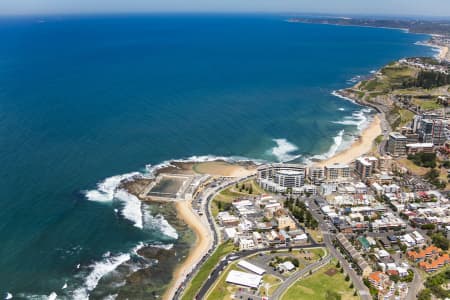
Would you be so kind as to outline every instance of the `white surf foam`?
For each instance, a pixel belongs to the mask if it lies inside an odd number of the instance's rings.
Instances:
[[[310,158],[310,159],[321,160],[327,159],[335,155],[341,148],[343,144],[344,140],[344,135],[345,131],[343,130],[342,130],[338,132],[338,133],[333,139],[333,143],[330,147],[328,151],[322,154],[315,155]]]
[[[365,128],[369,120],[369,119],[366,115],[366,114],[371,112],[371,110],[369,109],[361,109],[360,111],[354,112],[353,111],[352,116],[348,116],[344,117],[344,119],[340,121],[333,121],[332,123],[350,126],[356,126],[359,131],[360,131]]]
[[[12,299],[13,297],[13,295],[11,293],[7,292],[6,295],[5,299]]]
[[[178,234],[175,228],[172,226],[170,224],[161,214],[155,215],[157,216],[152,216],[149,212],[145,212],[144,217],[145,223],[149,228],[158,230],[159,231],[166,236],[173,239],[178,239]]]
[[[120,189],[115,193],[115,197],[122,202],[124,206],[121,212],[122,216],[132,222],[133,222],[134,226],[138,228],[143,229],[144,225],[143,225],[142,202],[135,196],[122,189]]]
[[[130,179],[136,176],[140,176],[142,174],[137,172],[130,173],[124,174],[110,177],[97,184],[97,189],[91,190],[85,192],[86,198],[91,201],[104,202],[108,202],[113,200],[116,191],[118,187],[123,180]]]
[[[90,266],[92,270],[85,279],[83,285],[74,291],[72,297],[77,300],[82,300],[89,299],[89,293],[95,288],[102,277],[116,269],[119,266],[130,259],[130,254],[118,254],[118,255],[106,258],[101,261],[97,262]]]
[[[354,100],[348,97],[343,96],[338,93],[338,91],[334,91],[331,93],[334,97],[335,96],[344,100],[346,100],[352,102],[354,104],[361,106],[361,105]]]
[[[48,300],[56,300],[57,298],[57,294],[54,292],[53,292],[48,296]]]
[[[154,244],[156,245],[152,245],[152,247],[163,249],[168,250],[172,249],[174,245],[172,244]]]
[[[200,156],[193,156],[185,158],[173,159],[164,161],[158,164],[154,165],[149,164],[145,166],[145,173],[141,175],[148,177],[153,177],[156,173],[159,170],[166,167],[175,167],[174,163],[187,163],[191,162],[195,163],[196,162],[200,163],[201,162],[224,161],[231,163],[242,162],[252,162],[256,164],[262,164],[268,162],[260,159],[251,159],[246,157],[238,156],[232,156],[228,157],[224,156],[206,155],[202,155]]]
[[[298,148],[297,146],[282,138],[283,139],[273,139],[273,141],[278,145],[271,149],[271,154],[273,154],[279,162],[288,162],[300,157],[300,155],[294,155],[291,153],[299,149]]]
[[[350,79],[346,81],[349,83],[356,83],[361,80],[362,76],[361,75],[357,75],[353,77]]]

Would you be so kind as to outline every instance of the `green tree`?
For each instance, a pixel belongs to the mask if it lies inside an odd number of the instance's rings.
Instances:
[[[437,232],[439,233],[436,233],[431,236],[433,243],[434,244],[438,247],[446,251],[447,249],[448,251],[450,242],[441,232]]]
[[[418,293],[417,298],[419,300],[431,300],[431,291],[427,288],[424,289]]]

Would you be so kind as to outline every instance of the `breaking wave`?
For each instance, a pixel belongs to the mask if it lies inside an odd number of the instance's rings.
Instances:
[[[97,184],[97,189],[91,190],[85,192],[86,198],[91,201],[104,202],[108,202],[113,200],[116,191],[121,182],[125,180],[133,178],[142,174],[137,172],[133,172],[131,173],[123,174],[110,177]]]
[[[337,135],[333,138],[333,143],[330,147],[328,151],[322,154],[314,155],[307,159],[308,164],[311,160],[324,160],[329,158],[333,156],[339,151],[343,148],[344,142],[344,136],[345,130],[340,130]]]
[[[169,224],[169,222],[160,214],[153,216],[149,213],[145,213],[144,216],[145,224],[150,228],[155,229],[159,231],[164,235],[170,238],[174,239],[178,239],[178,234],[175,228]],[[162,247],[161,245],[158,247]]]
[[[143,229],[144,225],[143,222],[142,203],[137,197],[133,195],[122,189],[118,189],[114,196],[124,204],[121,214],[122,216],[132,222],[134,226],[138,228]]]
[[[110,257],[105,258],[101,261],[95,263],[90,266],[91,271],[85,279],[83,285],[74,291],[72,295],[73,299],[82,300],[89,299],[89,294],[98,284],[102,277],[109,273],[113,271],[119,266],[131,258],[130,254],[118,254],[118,255]]]
[[[298,150],[298,147],[285,139],[273,139],[273,140],[277,145],[271,149],[271,154],[274,155],[279,162],[288,162],[296,159],[300,157],[300,155],[296,155],[292,154],[294,152]]]

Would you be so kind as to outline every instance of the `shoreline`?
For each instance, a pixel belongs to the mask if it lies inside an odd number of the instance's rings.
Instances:
[[[192,245],[186,258],[180,265],[178,265],[173,273],[173,277],[162,297],[163,300],[171,300],[173,297],[176,291],[185,278],[197,265],[210,248],[213,242],[209,226],[203,223],[200,217],[192,211],[191,201],[177,201],[175,205],[177,212],[177,216],[187,224],[194,232],[196,236],[196,240]]]
[[[354,160],[361,156],[366,154],[371,151],[374,141],[378,136],[382,134],[381,119],[380,113],[377,113],[373,118],[373,119],[367,127],[361,131],[358,139],[352,142],[350,146],[336,153],[329,158],[313,163],[314,166],[323,167],[326,165],[337,163],[350,164]]]

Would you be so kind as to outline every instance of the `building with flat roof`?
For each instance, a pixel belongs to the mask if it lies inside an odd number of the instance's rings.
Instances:
[[[436,119],[422,119],[420,124],[419,133],[419,140],[424,143],[431,143],[439,146],[443,145],[446,141],[446,124],[444,120]]]
[[[301,187],[303,187],[305,183],[306,173],[306,168],[304,165],[296,164],[290,164],[278,163],[276,164],[269,164],[258,167],[257,171],[258,175],[257,177],[257,181],[262,188],[269,191],[274,192],[285,192],[289,189],[296,193],[301,193]]]
[[[432,153],[434,150],[434,144],[432,143],[415,143],[411,144],[406,144],[406,154],[415,154],[419,152],[430,153]]]
[[[241,260],[238,262],[238,266],[242,268],[252,272],[258,275],[263,275],[265,272],[265,270],[255,265],[250,263],[245,260]]]
[[[398,132],[392,132],[389,134],[389,138],[387,144],[387,150],[391,155],[396,156],[402,156],[406,155],[406,149],[407,137],[406,137]]]
[[[317,185],[321,183],[325,178],[324,172],[324,168],[318,167],[314,167],[309,169],[309,178],[311,183]]]
[[[325,166],[324,170],[324,174],[327,181],[328,182],[337,182],[346,181],[350,179],[351,177],[351,173],[350,166],[347,164],[342,164],[336,163],[334,164]]]
[[[258,288],[261,282],[262,278],[262,276],[254,274],[239,271],[233,270],[231,270],[228,275],[225,282],[238,285],[246,287],[254,288],[254,289]]]
[[[355,169],[356,173],[360,176],[360,178],[364,180],[364,179],[372,177],[372,175],[377,167],[378,161],[378,159],[374,157],[359,157],[355,162]]]

